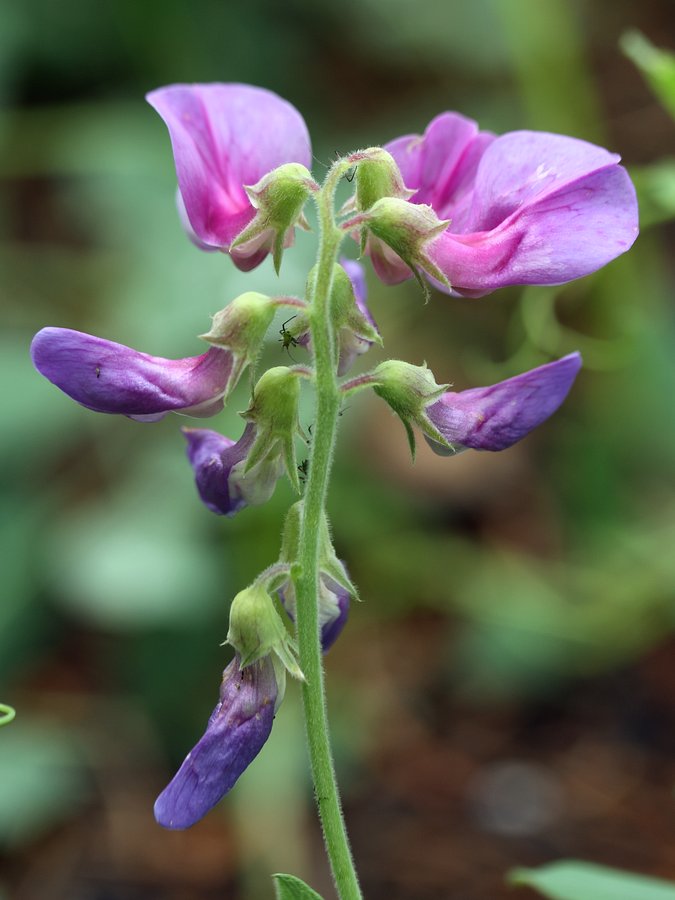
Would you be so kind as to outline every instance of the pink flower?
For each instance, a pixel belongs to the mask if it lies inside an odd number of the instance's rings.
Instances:
[[[291,104],[268,90],[241,84],[170,85],[149,93],[146,98],[168,126],[173,149],[178,181],[178,207],[183,224],[193,241],[203,249],[229,251],[232,242],[254,218],[255,210],[243,186],[255,186],[265,174],[286,163],[298,163],[309,168],[311,161],[311,144],[303,118]],[[244,246],[230,251],[236,266],[245,272],[254,268],[267,256],[270,246]]]
[[[478,130],[476,123],[456,113],[444,113],[432,121],[424,134],[401,137],[384,146],[398,163],[406,186],[416,191],[410,202],[430,206],[441,220],[451,220],[448,228],[428,245],[428,258],[448,278],[454,293],[476,298],[503,286],[532,284],[543,285],[560,284],[592,273],[630,248],[638,233],[637,205],[634,187],[625,169],[618,164],[620,157],[592,144],[571,137],[531,131],[512,132],[498,137]],[[387,248],[371,250],[374,267],[382,280],[392,285],[412,276],[410,268]]]

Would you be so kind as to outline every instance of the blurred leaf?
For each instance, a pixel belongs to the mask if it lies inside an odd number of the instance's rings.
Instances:
[[[639,69],[647,81],[654,93],[671,116],[675,119],[675,54],[656,47],[640,32],[636,30],[631,30],[624,33],[620,40],[620,46],[624,53]]]
[[[16,716],[16,712],[14,708],[4,703],[0,703],[0,726],[4,726],[10,723],[14,720]]]
[[[84,507],[63,520],[48,541],[46,559],[47,580],[55,589],[62,602],[73,612],[104,627],[133,629],[168,624],[196,624],[209,617],[217,603],[222,603],[227,587],[221,560],[215,557],[197,524],[203,511],[195,492],[190,470],[182,455],[177,434],[175,443],[164,444],[153,439],[144,455],[132,461],[131,471],[119,470],[115,495]]]
[[[2,789],[0,793],[0,844],[12,847],[27,843],[57,824],[71,817],[87,796],[80,753],[70,733],[64,728],[49,724],[18,720],[0,733],[0,770],[2,774]]]
[[[284,874],[276,874],[272,876],[275,881],[275,887],[277,900],[322,900],[319,894],[309,887],[299,879],[293,876]]]
[[[631,175],[638,194],[640,213],[640,223],[642,228],[672,220],[675,216],[675,159],[667,158],[646,166],[631,168]]]
[[[574,861],[562,861],[543,866],[537,869],[517,869],[509,873],[508,879],[511,884],[533,887],[550,900],[675,900],[675,883],[634,874],[589,863]]]

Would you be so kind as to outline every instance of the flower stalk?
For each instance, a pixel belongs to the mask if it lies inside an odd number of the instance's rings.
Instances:
[[[346,160],[339,160],[332,167],[316,200],[319,218],[320,238],[318,261],[311,300],[310,325],[315,367],[316,417],[299,539],[300,555],[292,571],[296,594],[296,614],[299,661],[305,677],[302,689],[304,714],[311,768],[317,805],[334,880],[341,900],[360,900],[361,894],[346,832],[330,745],[318,614],[320,543],[325,504],[342,397],[337,380],[330,303],[334,269],[343,235],[335,223],[334,198],[339,179],[350,168]]]

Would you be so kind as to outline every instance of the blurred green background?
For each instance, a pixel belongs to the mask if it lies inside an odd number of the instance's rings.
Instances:
[[[242,81],[271,88],[298,106],[311,131],[318,178],[335,154],[422,130],[436,113],[455,108],[496,132],[527,128],[566,132],[620,151],[640,188],[643,232],[632,252],[586,280],[561,288],[509,289],[476,302],[435,296],[427,307],[414,283],[387,290],[369,274],[370,304],[390,355],[421,363],[458,388],[490,383],[579,348],[586,364],[566,404],[549,423],[508,452],[439,459],[422,444],[412,467],[401,426],[375,397],[359,396],[344,413],[330,506],[336,544],[365,598],[327,661],[336,755],[356,855],[370,900],[495,900],[516,894],[502,885],[506,869],[573,855],[675,879],[675,572],[673,226],[675,211],[675,124],[618,44],[625,29],[638,28],[660,46],[675,48],[675,11],[670,0],[475,0],[471,4],[438,0],[246,0],[0,1],[0,279],[2,326],[0,700],[18,708],[15,722],[0,730],[0,897],[15,900],[254,900],[271,897],[270,872],[291,871],[332,897],[312,806],[297,692],[291,685],[267,747],[219,809],[186,834],[165,833],[152,820],[152,801],[201,732],[217,696],[230,598],[278,555],[280,526],[292,492],[281,483],[271,503],[225,522],[209,513],[197,499],[177,417],[150,425],[94,414],[76,405],[32,371],[27,351],[33,334],[46,324],[81,329],[163,356],[196,355],[211,315],[243,290],[301,292],[316,236],[300,234],[277,280],[268,261],[249,276],[237,272],[226,257],[199,253],[182,234],[174,208],[175,177],[166,128],[142,98],[147,90],[175,81]],[[236,438],[247,397],[243,387],[213,426]],[[266,362],[286,361],[272,332]]]

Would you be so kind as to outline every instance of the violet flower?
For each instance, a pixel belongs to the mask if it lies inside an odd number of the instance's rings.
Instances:
[[[358,356],[367,352],[371,347],[373,342],[347,328],[342,328],[339,337],[339,355],[337,373],[341,377],[348,372]],[[379,331],[367,305],[367,290],[364,267],[356,261],[341,257],[340,264],[347,274],[351,282],[358,309],[368,323],[379,333]]]
[[[278,678],[272,656],[268,655],[242,669],[236,656],[223,672],[219,701],[209,720],[204,734],[187,756],[172,780],[159,796],[154,807],[155,818],[160,825],[170,829],[185,829],[196,823],[232,788],[240,776],[261,750],[271,731],[275,713],[283,696],[285,684],[285,672]]]
[[[424,135],[404,136],[384,145],[398,164],[407,187],[416,190],[411,203],[429,205],[441,220],[452,220],[447,230],[427,246],[429,259],[448,279],[454,293],[475,298],[507,285],[556,285],[590,274],[630,248],[638,233],[637,203],[634,187],[618,156],[580,139],[539,132],[519,131],[498,136],[478,131],[476,123],[456,113],[444,113],[431,122]],[[382,280],[392,285],[412,276],[410,268],[390,250],[371,238],[369,243],[375,269]]]
[[[560,359],[488,387],[475,388],[459,392],[447,392],[437,401],[426,408],[427,417],[444,437],[459,450],[467,448],[496,451],[510,447],[551,416],[562,405],[582,364],[580,353],[572,353]],[[429,445],[440,455],[448,455],[450,451],[428,438]]]
[[[257,435],[256,423],[248,423],[240,440],[236,442],[217,432],[206,429],[182,429],[188,443],[187,455],[195,473],[195,480],[200,497],[209,510],[219,515],[232,516],[247,505],[262,505],[272,496],[278,479],[284,472],[284,462],[280,452],[262,460],[245,473],[244,469],[246,458],[254,443]]]
[[[229,350],[213,347],[200,356],[174,360],[151,356],[114,342],[69,329],[49,327],[38,332],[31,344],[32,362],[40,373],[78,403],[96,412],[124,415],[139,421],[157,421],[170,412],[199,417],[212,416],[223,408],[223,396],[232,386],[233,358]]]
[[[324,573],[320,573],[319,590],[318,613],[322,649],[325,654],[335,642],[346,625],[350,606],[350,595],[348,591]],[[290,618],[295,621],[296,600],[293,582],[289,580],[278,592],[279,599]]]
[[[230,251],[230,245],[255,216],[255,210],[243,186],[255,186],[268,172],[286,163],[298,163],[309,168],[311,164],[311,145],[304,119],[291,104],[268,90],[243,84],[179,84],[161,88],[149,93],[146,98],[163,119],[170,133],[177,175],[179,215],[189,235],[201,249]],[[255,243],[250,246],[242,246],[231,251],[234,264],[243,271],[249,271],[259,265],[271,249],[267,244],[260,246]]]

